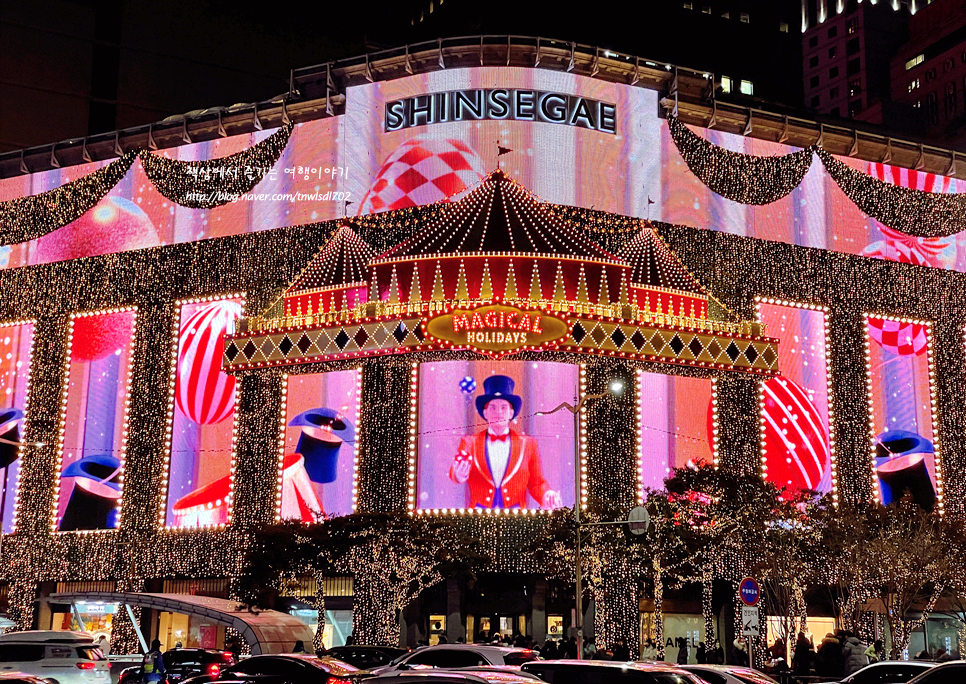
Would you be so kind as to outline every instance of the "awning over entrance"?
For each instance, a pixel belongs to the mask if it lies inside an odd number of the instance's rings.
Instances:
[[[65,592],[48,595],[47,600],[54,603],[90,602],[97,601],[147,608],[201,617],[223,626],[230,627],[239,632],[251,648],[253,655],[271,653],[287,653],[292,651],[296,641],[301,641],[310,649],[314,634],[310,627],[295,617],[275,610],[259,610],[251,612],[238,602],[225,599],[191,595],[124,592]]]

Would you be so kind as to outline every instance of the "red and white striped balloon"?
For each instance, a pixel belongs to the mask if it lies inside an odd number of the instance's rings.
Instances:
[[[241,317],[243,307],[235,301],[227,300],[210,303],[200,308],[183,323],[180,332],[176,393],[177,406],[186,417],[199,424],[215,424],[225,419],[233,413],[235,394],[235,378],[222,372],[221,367],[225,336],[230,324]]]
[[[767,468],[766,479],[779,486],[793,490],[802,489],[818,490],[830,461],[830,450],[827,430],[823,420],[805,390],[786,377],[775,377],[766,381],[763,386],[764,405],[763,454]]]

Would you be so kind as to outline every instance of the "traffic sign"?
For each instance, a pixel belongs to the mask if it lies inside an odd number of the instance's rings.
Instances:
[[[757,606],[742,606],[742,620],[743,628],[742,632],[744,636],[750,636],[757,637],[760,635],[759,626],[759,612]]]
[[[741,582],[739,586],[739,599],[747,606],[756,606],[760,597],[760,587],[757,581],[751,577],[746,577]]]

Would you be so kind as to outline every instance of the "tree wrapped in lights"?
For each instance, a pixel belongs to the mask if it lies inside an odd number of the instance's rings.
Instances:
[[[283,585],[284,577],[293,573],[315,576],[317,584],[316,603],[320,625],[315,639],[320,642],[325,610],[324,577],[329,574],[349,573],[355,578],[354,617],[353,632],[361,643],[391,645],[399,644],[399,613],[422,592],[447,577],[470,572],[490,560],[479,551],[480,541],[462,533],[455,521],[396,513],[371,513],[335,517],[310,525],[290,520],[258,530],[246,561],[240,592],[246,603],[270,609]]]

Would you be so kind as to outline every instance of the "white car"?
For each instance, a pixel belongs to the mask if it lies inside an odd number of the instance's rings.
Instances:
[[[691,665],[686,664],[678,666],[682,669],[697,675],[708,684],[777,684],[776,680],[761,672],[747,667],[732,665],[704,664]]]
[[[62,631],[26,631],[0,635],[0,674],[20,672],[40,677],[54,684],[110,684],[111,678],[107,659],[95,644],[92,637],[82,633]]]
[[[427,646],[401,656],[387,665],[371,669],[372,674],[381,675],[396,671],[429,668],[464,668],[493,665],[500,666],[504,665],[519,666],[526,662],[539,659],[539,652],[530,649],[478,644],[440,644],[433,646]]]

